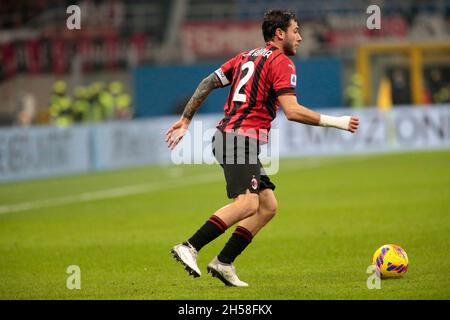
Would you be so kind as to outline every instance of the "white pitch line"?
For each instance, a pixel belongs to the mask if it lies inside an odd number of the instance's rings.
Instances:
[[[0,206],[0,215],[10,213],[43,208],[47,208],[66,205],[76,203],[115,198],[151,192],[186,185],[192,185],[222,180],[224,177],[217,175],[203,174],[203,175],[189,177],[163,183],[159,182],[127,186],[84,193],[78,195],[74,195],[20,203],[8,205]],[[285,166],[281,172],[301,170],[308,169],[350,161],[347,159],[341,159],[344,161],[331,161],[325,160],[319,160],[309,161],[299,164]],[[351,159],[350,162],[364,160],[365,158]]]
[[[26,202],[9,205],[0,206],[0,214],[29,210],[33,209],[53,207],[70,204],[84,202],[107,199],[139,194],[156,191],[169,188],[177,187],[185,185],[191,185],[199,183],[218,181],[220,177],[216,177],[213,175],[200,175],[198,176],[190,177],[164,183],[152,183],[128,186],[84,193],[77,195]]]

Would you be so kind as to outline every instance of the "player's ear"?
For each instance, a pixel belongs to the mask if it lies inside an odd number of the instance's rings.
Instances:
[[[275,36],[281,40],[284,40],[285,34],[285,30],[284,32],[281,28],[277,28],[275,32]]]

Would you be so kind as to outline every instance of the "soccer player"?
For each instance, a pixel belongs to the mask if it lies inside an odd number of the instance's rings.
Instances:
[[[175,258],[182,263],[187,271],[195,277],[199,277],[201,272],[197,264],[197,254],[206,245],[218,237],[230,227],[236,224],[238,225],[223,249],[207,266],[207,270],[227,285],[232,286],[249,286],[238,278],[233,262],[251,242],[253,237],[273,218],[277,210],[277,202],[274,192],[275,186],[265,173],[258,157],[260,143],[267,143],[271,122],[275,117],[280,104],[286,117],[292,121],[315,126],[332,127],[353,132],[357,130],[359,123],[359,118],[350,116],[335,117],[317,113],[298,103],[296,96],[296,71],[294,63],[287,57],[295,55],[302,39],[299,32],[298,20],[293,12],[278,10],[269,10],[264,16],[262,31],[266,46],[241,53],[226,62],[217,70],[201,81],[185,108],[181,118],[170,127],[166,133],[166,141],[170,149],[174,148],[184,136],[195,113],[212,90],[230,85],[229,95],[224,107],[224,117],[219,123],[213,139],[213,153],[223,169],[227,186],[227,195],[233,202],[219,209],[186,241],[173,247],[171,251]]]

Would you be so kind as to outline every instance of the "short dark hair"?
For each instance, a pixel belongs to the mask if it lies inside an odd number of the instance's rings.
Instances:
[[[280,28],[284,31],[287,31],[291,20],[298,22],[296,15],[292,12],[288,10],[271,9],[266,11],[264,15],[264,20],[262,26],[263,37],[266,42],[272,40],[275,35],[276,28]]]

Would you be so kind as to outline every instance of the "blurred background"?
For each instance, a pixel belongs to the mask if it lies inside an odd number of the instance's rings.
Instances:
[[[236,53],[264,45],[261,30],[261,23],[264,12],[269,8],[285,8],[296,12],[299,19],[303,41],[295,59],[298,73],[298,96],[301,103],[314,109],[339,108],[392,110],[402,106],[428,107],[450,103],[450,0],[315,0],[229,0],[225,1],[187,0],[90,0],[76,1],[54,0],[1,0],[0,12],[0,126],[13,128],[43,126],[66,128],[75,125],[87,125],[151,119],[158,121],[159,117],[179,115],[201,79],[212,72]],[[200,110],[199,114],[213,114],[219,119],[228,90],[218,90],[212,93]],[[374,4],[379,6],[381,15],[381,29],[370,30],[366,24],[371,14],[365,11]],[[72,11],[66,11],[73,4],[80,8],[80,29],[70,30],[66,25],[67,20],[73,21]]]
[[[200,0],[104,0],[65,1],[61,0],[2,0],[0,8],[0,125],[5,126],[53,123],[62,126],[77,122],[138,118],[180,113],[196,84],[207,74],[238,52],[264,45],[260,28],[263,12],[269,8],[287,8],[296,12],[300,20],[303,41],[296,59],[300,81],[299,100],[312,108],[345,106],[359,108],[390,104],[394,105],[448,103],[450,98],[450,0],[397,0],[381,1],[369,0],[329,1],[285,0],[229,0],[220,2]],[[381,10],[381,30],[369,30],[366,26],[367,6],[377,4]],[[74,3],[81,8],[81,30],[66,29],[66,21],[70,15],[65,10]],[[209,99],[200,113],[222,112],[223,99],[226,91]]]

